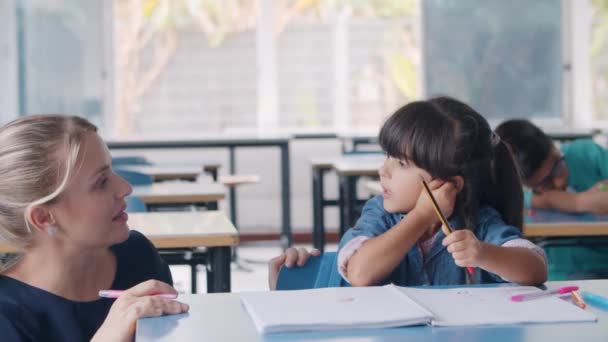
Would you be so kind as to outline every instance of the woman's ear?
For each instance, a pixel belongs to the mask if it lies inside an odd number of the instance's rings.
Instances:
[[[27,217],[29,223],[32,229],[36,229],[45,233],[49,227],[55,227],[56,223],[48,207],[44,205],[38,205],[29,210]]]
[[[450,178],[450,182],[452,182],[455,186],[459,193],[462,190],[464,186],[464,178],[461,176],[457,176]]]

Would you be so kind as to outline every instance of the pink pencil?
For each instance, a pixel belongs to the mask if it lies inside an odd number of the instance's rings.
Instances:
[[[566,287],[561,287],[557,289],[539,292],[535,292],[515,295],[510,297],[511,301],[518,302],[549,296],[558,294],[559,295],[568,293],[579,290],[579,286],[564,286]]]
[[[100,290],[99,292],[99,296],[105,298],[117,298],[125,291],[121,290]],[[160,293],[158,294],[153,294],[153,296],[159,296],[164,298],[173,299],[177,298],[177,294],[164,293]]]

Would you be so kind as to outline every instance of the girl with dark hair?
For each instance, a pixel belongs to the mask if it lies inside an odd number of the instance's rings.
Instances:
[[[525,208],[549,209],[575,213],[583,213],[608,214],[608,160],[608,151],[590,139],[579,139],[556,146],[550,137],[530,121],[523,119],[512,119],[502,123],[495,129],[513,149],[513,153],[521,168],[522,181],[527,187],[525,194]],[[578,237],[570,239],[562,239],[554,243],[545,244],[544,248],[549,260],[548,268],[550,280],[583,279],[597,279],[608,278],[608,239],[601,237]]]
[[[542,284],[547,278],[546,261],[543,251],[532,243],[522,238],[523,199],[519,173],[508,146],[490,128],[486,120],[468,105],[451,98],[441,97],[423,101],[413,102],[401,108],[386,121],[380,132],[379,141],[387,157],[379,172],[383,193],[367,202],[358,221],[342,238],[338,253],[338,268],[345,280],[356,286],[376,285],[391,282],[402,286],[463,284],[467,282],[465,267],[478,268],[470,281],[478,283],[509,281],[531,285]],[[428,196],[422,192],[421,177],[428,183],[442,210],[456,230],[447,237],[443,233]]]

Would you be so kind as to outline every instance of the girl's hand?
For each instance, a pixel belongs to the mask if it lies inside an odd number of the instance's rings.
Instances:
[[[304,248],[296,248],[290,247],[285,252],[269,261],[269,287],[271,290],[275,290],[279,271],[282,266],[290,268],[296,265],[301,267],[305,265],[311,255],[316,256],[320,256],[320,251],[313,248],[310,252]]]
[[[447,219],[452,215],[456,197],[459,191],[453,182],[447,182],[439,180],[432,180],[428,185],[439,207],[446,218]],[[417,202],[413,211],[422,216],[429,221],[429,224],[434,224],[440,221],[436,213],[431,200],[421,185],[421,191]]]
[[[119,296],[111,307],[107,317],[102,325],[96,333],[92,340],[96,342],[103,341],[132,341],[135,330],[136,321],[140,318],[184,313],[189,310],[189,305],[174,300],[158,296],[154,296],[154,294],[164,293],[173,294],[177,297],[177,291],[169,285],[163,282],[155,280],[148,280],[137,285],[125,291]]]
[[[454,231],[442,241],[442,244],[447,247],[448,252],[450,252],[456,264],[461,267],[479,267],[482,253],[483,244],[476,237],[473,232],[467,229],[463,229]]]

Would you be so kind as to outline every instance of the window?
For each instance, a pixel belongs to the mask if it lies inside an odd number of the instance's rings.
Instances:
[[[595,0],[591,2],[592,6],[591,49],[590,53],[591,57],[591,70],[592,96],[594,119],[599,120],[608,120],[608,1]]]
[[[390,113],[403,103],[421,97],[420,83],[419,4],[417,0],[393,0],[389,1],[347,1],[338,5],[322,1],[313,6],[294,11],[284,30],[279,31],[277,48],[279,54],[278,63],[281,126],[334,127],[378,127]],[[290,10],[275,10],[275,15],[279,24]],[[275,4],[284,2],[277,0]]]
[[[561,3],[555,0],[539,0],[535,1],[519,0],[510,1],[488,0],[481,2],[474,0],[424,0],[424,46],[426,89],[427,95],[444,94],[454,96],[467,102],[491,120],[517,117],[544,118],[561,118],[564,114],[562,104]]]
[[[20,113],[56,111],[84,115],[117,137],[132,135],[150,136],[216,133],[235,128],[366,128],[375,130],[398,106],[421,97],[444,94],[465,100],[491,120],[527,116],[535,119],[564,121],[568,113],[563,88],[569,85],[562,57],[562,0],[513,1],[485,0],[392,0],[374,1],[238,0],[212,1],[173,0],[53,1],[13,0],[17,5],[14,14],[18,35]],[[594,1],[593,40],[593,83],[594,107],[598,118],[606,119],[608,102],[607,72],[604,64],[606,7],[600,0]]]
[[[150,136],[220,132],[229,127],[256,127],[256,57],[255,32],[256,0],[211,2],[181,1],[148,1],[114,0],[115,71],[117,87],[115,129],[118,136],[133,134]]]
[[[36,1],[16,0],[15,15],[18,35],[17,50],[19,57],[18,85],[19,91],[19,110],[21,114],[30,113],[47,113],[51,112],[83,115],[99,126],[103,128],[104,60],[102,45],[104,33],[103,18],[99,13],[103,13],[102,2],[70,0],[60,1]]]

